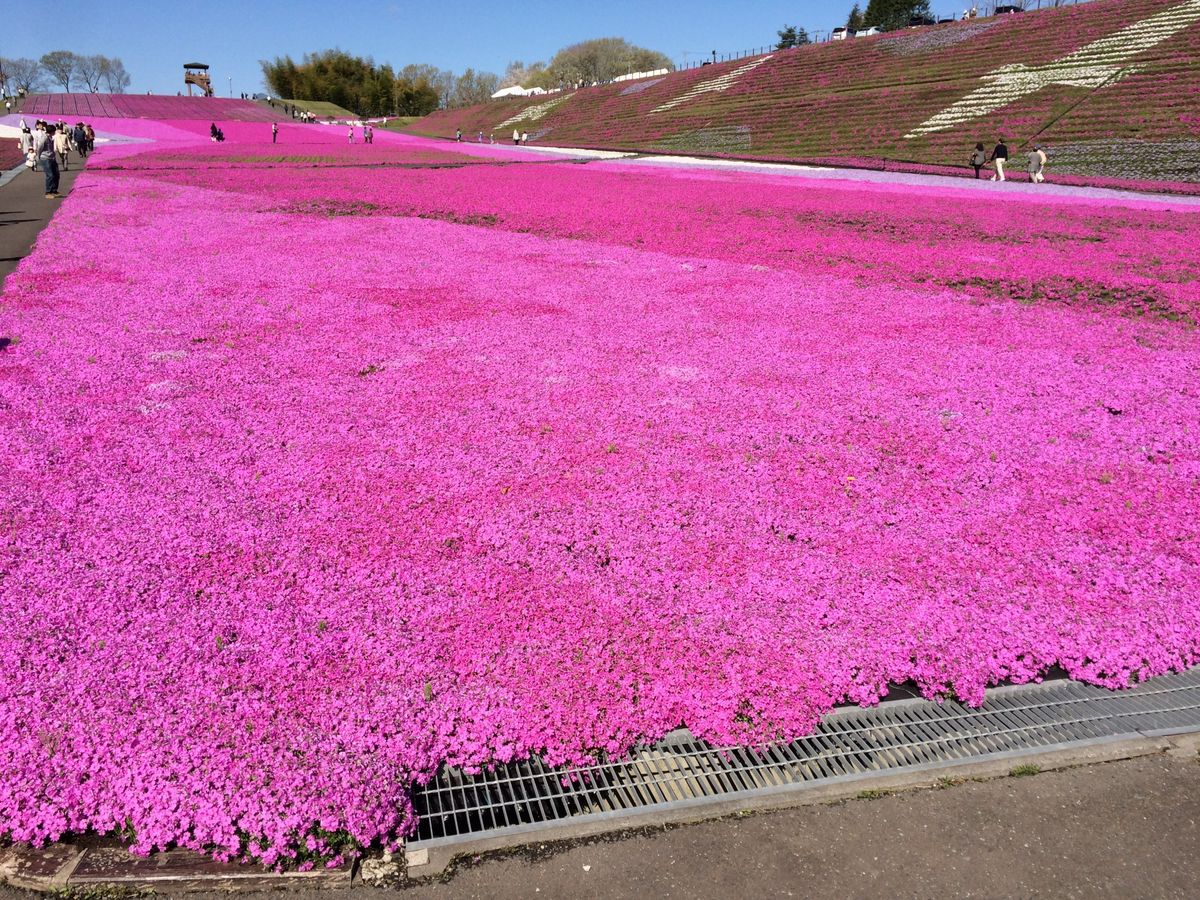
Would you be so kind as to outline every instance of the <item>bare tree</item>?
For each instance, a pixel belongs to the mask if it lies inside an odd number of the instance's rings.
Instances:
[[[80,55],[74,57],[74,75],[77,82],[82,81],[89,91],[97,93],[105,69],[109,62],[107,58],[101,55]]]
[[[540,61],[527,66],[520,60],[509,62],[503,77],[497,87],[504,88],[515,86],[531,87],[536,86],[546,87],[539,82],[544,76],[546,64]]]
[[[39,61],[27,58],[3,58],[0,62],[7,80],[8,90],[14,92],[22,90],[28,93],[39,91],[43,88],[45,74]]]
[[[458,79],[451,70],[439,70],[430,83],[438,93],[439,107],[448,109],[452,104]]]
[[[125,93],[131,84],[131,77],[126,70],[120,58],[106,59],[102,75],[105,86],[109,93]]]
[[[477,72],[471,68],[467,68],[457,79],[451,104],[456,107],[470,106],[488,101],[497,89],[499,78],[493,73],[483,71]]]
[[[69,51],[57,50],[43,55],[40,60],[41,67],[53,80],[62,86],[64,90],[69,92],[72,77],[75,73],[77,55]]]

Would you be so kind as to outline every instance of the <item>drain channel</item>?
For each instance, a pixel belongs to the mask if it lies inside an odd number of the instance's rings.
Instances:
[[[1159,677],[1126,691],[1116,692],[1068,681],[993,689],[977,710],[953,701],[902,700],[867,709],[843,708],[830,713],[812,735],[790,742],[750,747],[714,747],[696,739],[683,728],[652,746],[640,748],[624,761],[568,768],[550,768],[533,758],[473,776],[448,768],[415,794],[414,802],[420,818],[418,834],[408,843],[409,850],[437,847],[585,821],[779,792],[807,783],[879,772],[931,767],[950,762],[1058,746],[1079,746],[1125,736],[1150,736],[1200,730],[1200,670]]]

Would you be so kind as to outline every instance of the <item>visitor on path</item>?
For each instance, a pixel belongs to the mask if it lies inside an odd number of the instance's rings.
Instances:
[[[461,142],[462,138],[462,132],[461,128],[456,129],[456,134],[455,138],[456,142]]]
[[[29,128],[23,125],[20,132],[18,142],[22,156],[27,156],[33,148],[33,136]]]
[[[82,122],[76,124],[71,134],[71,138],[76,150],[82,158],[86,158],[88,151],[88,144],[86,132]]]
[[[970,159],[970,163],[974,170],[976,179],[981,179],[981,171],[987,160],[987,155],[983,142],[978,142]]]
[[[514,145],[520,145],[520,133],[518,130],[514,130],[513,135],[513,141]]]
[[[1047,162],[1047,156],[1043,149],[1039,145],[1035,145],[1029,155],[1028,170],[1031,183],[1044,183],[1044,168]]]
[[[482,130],[479,130],[478,133],[477,138],[477,142],[481,144],[483,143],[483,134]]]
[[[94,150],[95,138],[95,132],[93,127],[89,124],[85,123],[84,127],[87,151],[89,153]]]
[[[218,130],[215,122],[210,124],[210,139],[213,143],[217,141],[217,134]]]
[[[58,193],[60,174],[55,156],[54,139],[55,130],[53,126],[47,126],[42,122],[35,137],[35,143],[34,147],[38,163],[41,167],[45,177],[45,195],[47,199],[56,199],[62,196]]]
[[[527,145],[528,143],[528,132],[522,132],[521,139],[521,143]]]
[[[71,144],[69,135],[65,129],[60,126],[55,129],[53,135],[53,143],[56,156],[62,170],[69,170],[68,161]]]
[[[364,128],[364,142],[367,144],[373,144],[373,138],[374,134],[372,126],[366,125]]]
[[[1009,157],[1008,149],[1003,137],[1001,137],[995,147],[990,158],[995,165],[996,173],[992,176],[991,181],[1005,182],[1005,166]]]
[[[352,124],[348,130],[348,143],[353,145],[354,141],[354,128]]]
[[[278,128],[277,123],[272,123],[272,142],[273,144],[277,143],[278,132]]]

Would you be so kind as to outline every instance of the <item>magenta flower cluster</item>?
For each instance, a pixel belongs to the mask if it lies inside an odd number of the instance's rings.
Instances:
[[[634,167],[607,162],[440,168],[231,168],[199,137],[191,166],[177,128],[171,144],[101,148],[0,299],[0,836],[35,842],[83,831],[124,832],[139,852],[174,844],[276,865],[335,858],[347,841],[391,844],[414,826],[410,789],[445,764],[473,769],[538,753],[554,764],[622,753],[683,723],[713,742],[750,742],[806,733],[837,702],[875,703],[896,682],[978,703],[989,683],[1037,680],[1049,665],[1113,688],[1200,661],[1200,464],[1197,212],[1165,201],[1108,201]],[[261,137],[243,155],[283,153]]]

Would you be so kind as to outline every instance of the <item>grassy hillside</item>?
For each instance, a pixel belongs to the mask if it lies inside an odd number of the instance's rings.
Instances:
[[[321,118],[352,119],[359,118],[357,114],[335,104],[329,102],[298,99],[286,99],[275,103],[283,103],[296,106],[298,110],[310,112]]]
[[[512,98],[458,110],[439,111],[411,125],[413,132],[435,135],[528,131],[532,143],[754,158],[825,161],[859,165],[900,162],[910,165],[964,165],[977,140],[990,147],[1002,135],[1017,154],[1037,143],[1045,145],[1057,170],[1108,177],[1200,181],[1200,5],[1182,0],[1097,0],[1075,6],[898,31],[869,38],[807,46],[647,79],[534,98]]]

